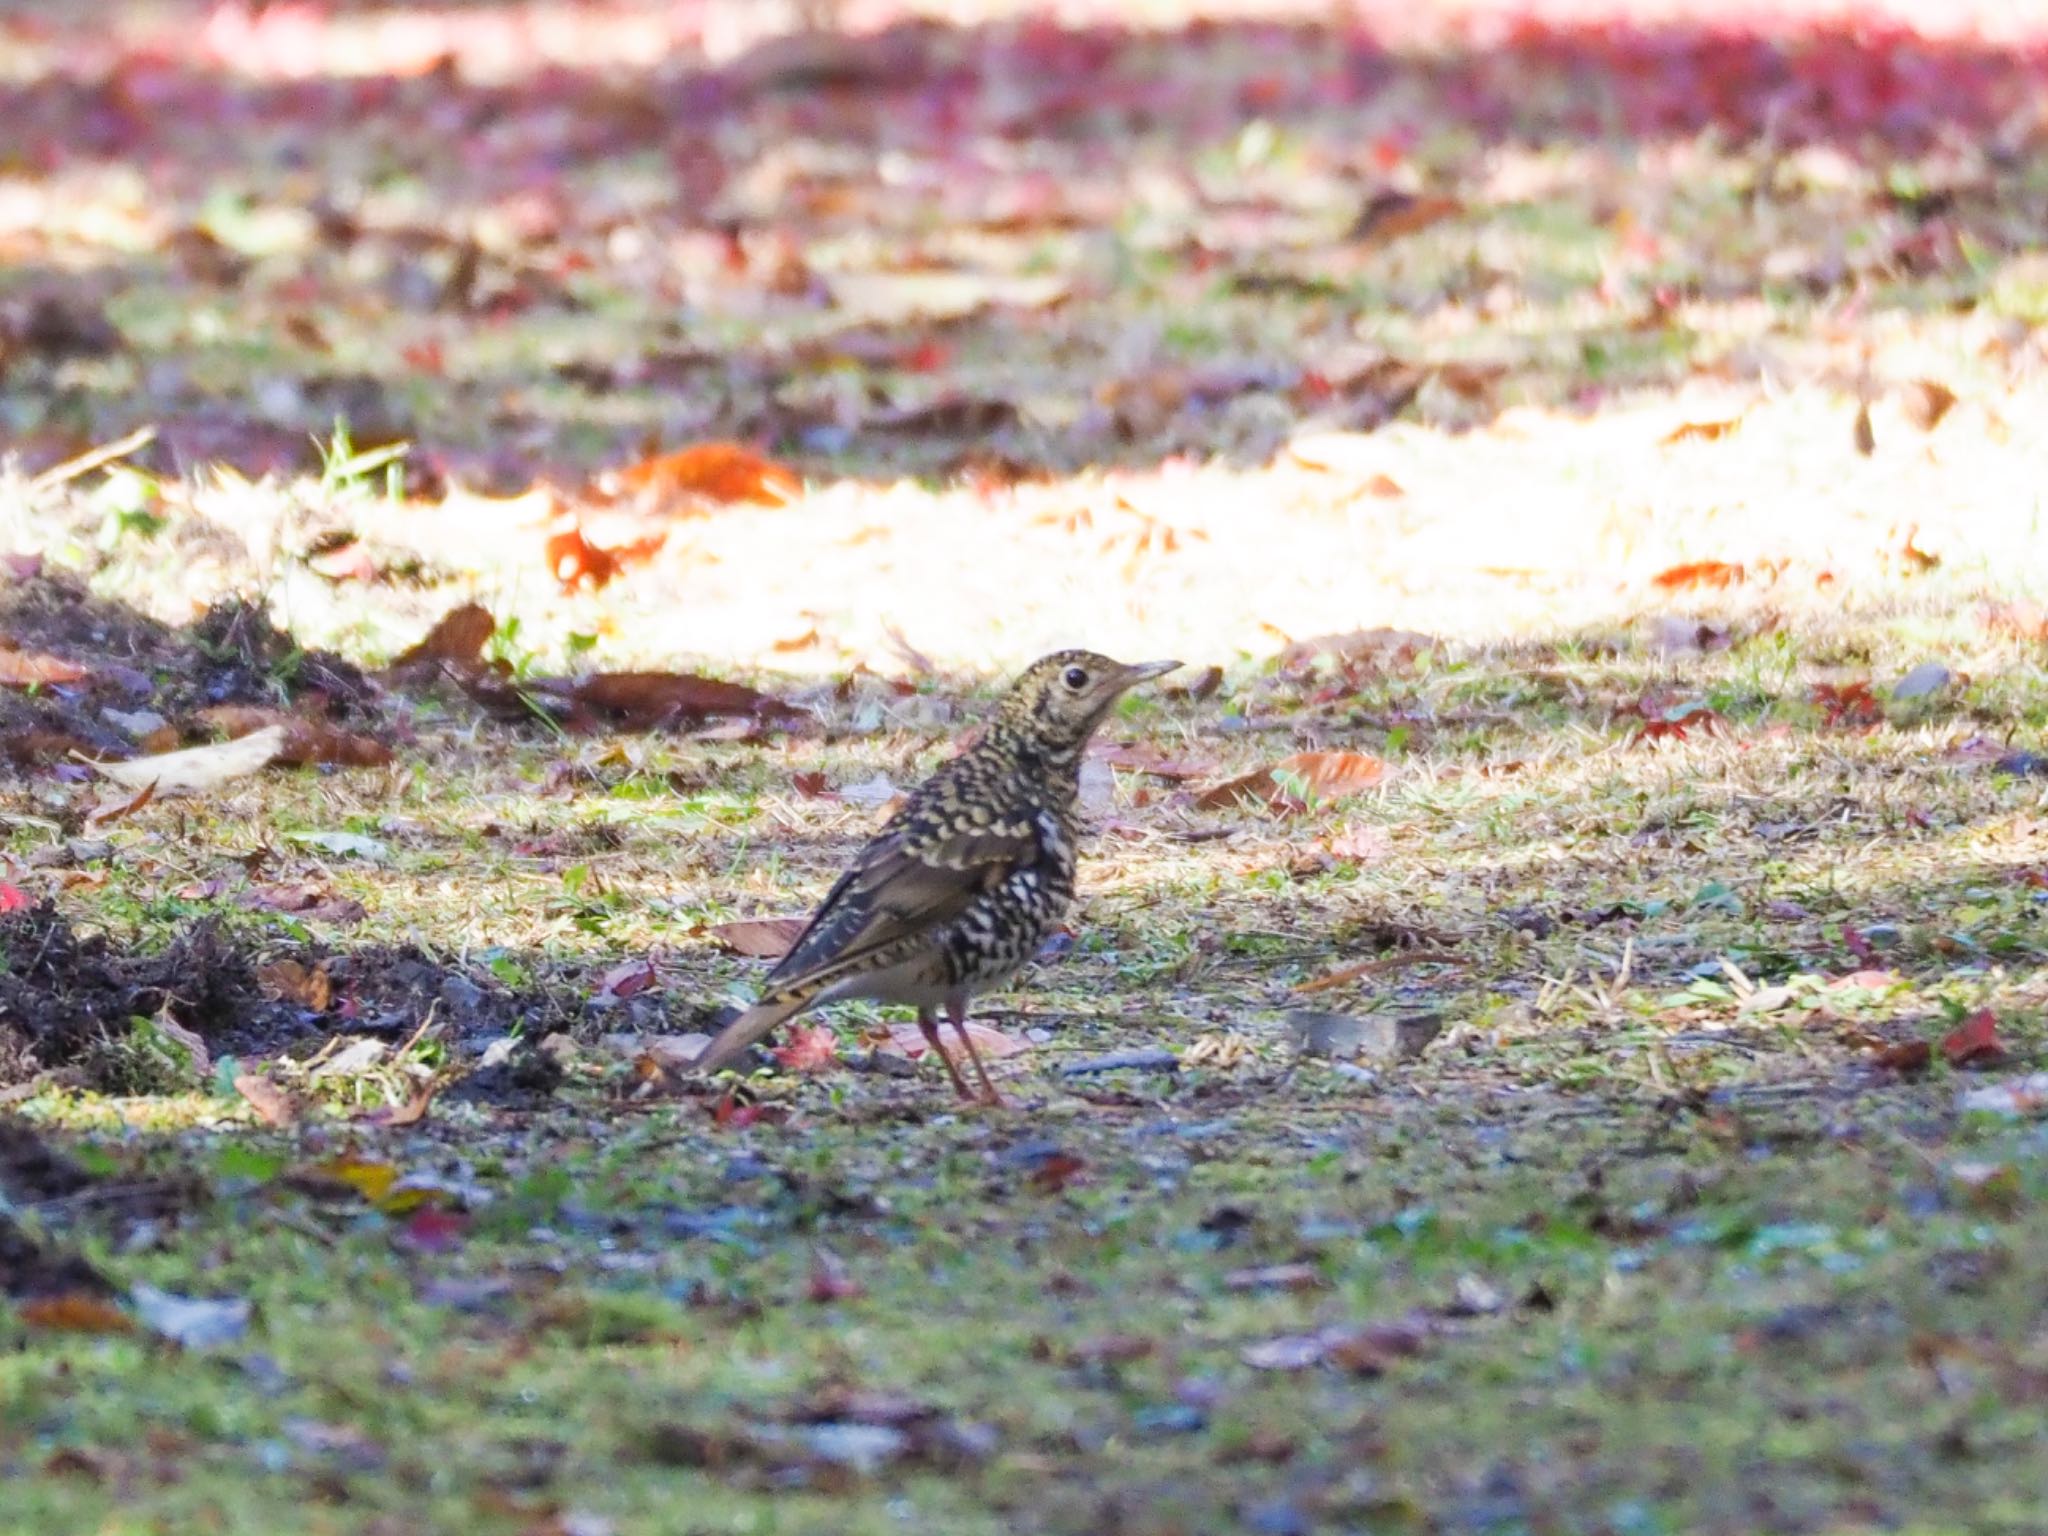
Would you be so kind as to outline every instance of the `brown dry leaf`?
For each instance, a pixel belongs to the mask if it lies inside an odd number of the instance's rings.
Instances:
[[[1346,234],[1346,240],[1369,246],[1386,244],[1462,214],[1463,204],[1453,197],[1413,194],[1387,189],[1376,194],[1369,199]]]
[[[284,743],[274,760],[286,766],[327,765],[357,767],[387,766],[394,758],[391,749],[372,737],[339,729],[329,723],[259,706],[221,705],[201,710],[196,717],[232,741],[275,726],[285,733]]]
[[[689,674],[661,672],[598,673],[573,684],[567,694],[576,706],[623,730],[647,730],[721,716],[759,715],[782,707],[777,700],[747,686]]]
[[[707,930],[707,936],[731,952],[753,958],[778,959],[786,953],[806,926],[809,918],[797,917],[739,920],[715,925]]]
[[[234,1077],[233,1086],[263,1124],[275,1129],[295,1124],[301,1108],[299,1101],[266,1076],[244,1072]]]
[[[445,1075],[435,1077],[420,1087],[404,1104],[377,1109],[362,1117],[361,1123],[390,1127],[405,1127],[417,1124],[425,1119],[437,1095],[448,1080]]]
[[[0,644],[0,685],[24,688],[75,683],[86,679],[90,674],[86,668],[44,653],[20,650],[9,644]]]
[[[86,813],[85,822],[90,827],[108,826],[147,806],[155,797],[157,785],[152,781],[126,799],[98,802]]]
[[[1741,418],[1701,422],[1686,422],[1665,435],[1660,441],[1661,445],[1667,446],[1688,441],[1715,441],[1730,435],[1739,429],[1742,424]]]
[[[134,790],[153,784],[158,798],[204,793],[262,770],[286,750],[287,732],[283,726],[272,725],[226,742],[117,763],[97,762],[90,764],[100,775]]]
[[[1868,402],[1860,404],[1853,426],[1852,439],[1855,450],[1859,455],[1867,457],[1873,454],[1876,446]]]
[[[1901,409],[1908,423],[1923,433],[1932,433],[1957,402],[1957,395],[1937,381],[1921,379],[1902,386],[1899,392]]]
[[[135,1332],[134,1320],[108,1299],[81,1292],[30,1299],[19,1304],[15,1314],[24,1325],[47,1331],[102,1335]]]
[[[323,965],[308,966],[296,960],[282,959],[259,968],[258,981],[271,996],[316,1011],[326,1011],[332,1000],[332,981]]]
[[[452,610],[441,618],[423,639],[394,659],[389,668],[393,673],[438,666],[442,664],[465,668],[474,667],[481,663],[483,649],[496,629],[496,622],[488,609],[477,603],[467,603]]]
[[[1208,699],[1219,691],[1224,680],[1224,673],[1220,666],[1210,665],[1199,670],[1185,683],[1169,683],[1160,690],[1165,697],[1198,701]]]
[[[1222,809],[1248,803],[1290,811],[1304,810],[1311,801],[1325,803],[1354,795],[1377,785],[1385,778],[1385,762],[1367,754],[1352,752],[1309,752],[1295,754],[1279,762],[1205,790],[1196,799],[1198,809]]]
[[[649,512],[677,516],[702,516],[718,505],[784,506],[802,494],[802,480],[795,472],[734,442],[712,442],[665,454],[599,476],[594,487],[599,494],[610,499],[633,499]]]

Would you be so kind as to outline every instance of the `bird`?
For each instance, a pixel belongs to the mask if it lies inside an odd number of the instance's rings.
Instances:
[[[1087,650],[1067,649],[1043,656],[1019,675],[1000,699],[980,738],[918,787],[865,846],[835,884],[762,986],[757,1001],[721,1030],[691,1065],[707,1076],[727,1067],[780,1024],[818,1004],[855,998],[915,1007],[921,1032],[963,1101],[976,1099],[939,1034],[939,1013],[952,1025],[973,1066],[985,1104],[1002,1103],[965,1024],[970,997],[1008,980],[1034,953],[1072,901],[1079,829],[1076,813],[1081,755],[1098,726],[1126,690],[1179,668],[1173,659],[1127,665]]]

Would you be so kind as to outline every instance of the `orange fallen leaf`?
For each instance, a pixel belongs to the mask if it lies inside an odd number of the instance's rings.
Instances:
[[[798,498],[803,488],[797,473],[734,442],[711,442],[658,456],[598,476],[595,487],[601,495],[615,499],[633,498],[647,510],[675,516],[703,515],[714,506],[738,504],[782,506]]]
[[[45,653],[19,650],[11,645],[0,644],[0,686],[28,687],[67,684],[82,681],[90,675],[86,668]]]
[[[1874,1059],[1877,1065],[1889,1070],[1908,1075],[1928,1070],[1932,1059],[1932,1048],[1926,1040],[1911,1040],[1887,1045],[1875,1053]]]
[[[293,959],[282,959],[261,967],[257,974],[258,982],[269,995],[314,1011],[325,1011],[332,1001],[332,984],[325,967],[318,965],[308,966]]]
[[[34,1298],[18,1304],[17,1315],[24,1325],[48,1331],[99,1335],[131,1333],[135,1331],[134,1319],[106,1298],[80,1292],[70,1292],[59,1295]]]
[[[1661,438],[1659,444],[1667,446],[1691,440],[1716,441],[1733,433],[1742,425],[1740,417],[1735,419],[1684,423]]]
[[[1705,587],[1724,589],[1745,582],[1747,574],[1744,565],[1711,560],[1686,563],[1668,568],[1652,578],[1651,585],[1668,592]]]
[[[708,936],[731,952],[753,958],[778,959],[789,950],[808,922],[807,918],[786,917],[740,920],[713,925],[707,932]]]
[[[621,575],[629,564],[643,563],[659,551],[665,541],[665,536],[656,535],[621,546],[605,548],[590,544],[580,526],[572,524],[550,535],[544,544],[543,552],[546,565],[564,591],[599,590]]]
[[[233,1079],[234,1089],[249,1105],[260,1121],[266,1126],[280,1128],[295,1123],[299,1114],[299,1105],[295,1099],[267,1077],[244,1072]]]
[[[1385,778],[1385,762],[1367,754],[1352,752],[1308,752],[1295,754],[1272,765],[1214,786],[1198,795],[1196,804],[1199,809],[1223,809],[1246,802],[1291,811],[1304,810],[1309,803],[1339,800],[1375,786]]]

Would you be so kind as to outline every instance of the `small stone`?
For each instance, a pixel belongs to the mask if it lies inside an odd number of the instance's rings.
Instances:
[[[1906,701],[1931,695],[1948,686],[1953,681],[1953,673],[1941,663],[1930,661],[1915,666],[1894,687],[1891,696],[1894,701]]]

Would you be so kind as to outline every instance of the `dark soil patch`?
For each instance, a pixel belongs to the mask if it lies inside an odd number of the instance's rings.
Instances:
[[[106,934],[79,934],[50,902],[0,919],[0,1085],[47,1069],[72,1068],[92,1087],[114,1092],[139,1090],[133,1040],[138,1019],[165,1018],[197,1035],[211,1053],[255,1059],[282,1053],[308,1054],[334,1034],[403,1039],[432,1019],[444,1040],[461,1045],[516,1032],[531,1040],[574,1025],[581,1015],[581,992],[567,985],[508,988],[487,974],[467,974],[410,945],[330,952],[314,946],[287,957],[326,978],[326,1005],[317,1008],[265,981],[264,967],[285,956],[257,949],[216,919],[201,919],[155,953],[122,948]],[[524,1073],[516,1086],[526,1093],[546,1086]]]
[[[78,1254],[38,1244],[11,1219],[0,1214],[0,1293],[16,1301],[82,1294],[105,1297],[114,1294],[115,1287],[89,1262]]]
[[[135,736],[109,722],[105,711],[154,712],[193,740],[213,734],[194,720],[197,710],[224,704],[282,707],[340,723],[366,724],[379,716],[380,690],[359,667],[329,653],[303,650],[259,608],[239,601],[218,604],[188,629],[175,629],[117,603],[95,597],[75,580],[49,575],[0,588],[0,642],[74,663],[89,674],[78,681],[33,690],[0,689],[0,750],[19,767],[60,761],[74,751],[99,758],[126,758],[143,750]]]

